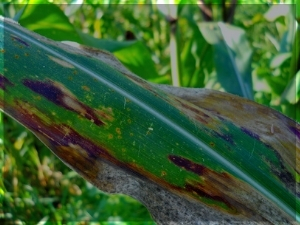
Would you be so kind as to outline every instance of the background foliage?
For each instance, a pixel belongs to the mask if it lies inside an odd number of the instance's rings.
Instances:
[[[300,122],[299,83],[300,76],[299,67],[299,30],[297,22],[300,14],[296,5],[277,5],[276,2],[253,0],[247,4],[243,1],[231,8],[231,2],[207,1],[204,9],[195,4],[164,5],[149,4],[136,4],[143,2],[137,1],[132,4],[120,4],[124,1],[97,2],[88,0],[83,4],[79,1],[74,4],[59,4],[29,1],[28,5],[18,1],[0,3],[0,14],[15,19],[26,28],[57,41],[72,41],[110,51],[126,66],[136,74],[151,82],[188,87],[204,87],[233,93],[246,97],[273,108]],[[110,224],[125,223],[152,224],[151,218],[146,209],[133,199],[120,195],[106,195],[82,179],[62,163],[29,132],[7,116],[1,114],[0,126],[1,138],[1,157],[2,177],[0,185],[0,222],[9,223],[13,221],[21,223],[74,222],[92,221]],[[212,15],[205,15],[205,9]],[[230,9],[234,9],[234,13],[230,13]],[[224,21],[230,24],[218,23]]]

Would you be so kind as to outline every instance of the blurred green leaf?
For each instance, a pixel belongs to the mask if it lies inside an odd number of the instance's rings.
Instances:
[[[75,0],[75,1],[73,0],[71,4],[67,5],[64,11],[65,15],[68,17],[73,15],[82,7],[83,1],[84,0]]]
[[[139,74],[139,76],[145,79],[149,80],[154,79],[158,77],[158,73],[157,72],[149,51],[146,47],[142,42],[137,41],[137,42],[126,48],[121,49],[113,52],[113,53],[121,62],[124,65],[135,74]]]
[[[191,36],[187,40],[183,45],[183,48],[181,53],[182,73],[182,86],[189,87],[205,87],[205,79],[211,74],[214,69],[214,64],[213,60],[206,60],[209,59],[213,59],[213,47],[207,43],[194,20],[186,20],[189,21],[189,25],[188,29],[192,30]]]
[[[284,91],[281,97],[281,101],[283,102],[286,101],[290,103],[291,104],[297,104],[295,103],[299,102],[300,94],[300,71],[298,71],[294,77],[290,81]]]
[[[291,12],[290,11],[291,5],[287,4],[274,4],[276,5],[272,5],[269,10],[265,13],[264,17],[268,20],[270,21],[274,21],[278,18],[282,16],[284,16],[289,15],[287,14]]]
[[[300,28],[298,24],[296,31],[295,32],[294,39],[292,47],[292,57],[290,67],[290,74],[289,79],[300,70],[300,46],[299,42],[300,38]],[[299,6],[298,8],[300,8]]]
[[[282,53],[278,54],[271,60],[270,64],[270,68],[276,68],[281,66],[287,59],[291,58],[292,54],[289,52],[287,53]]]
[[[20,17],[18,22],[24,27],[35,32],[52,39],[59,41],[63,41],[67,40],[76,42],[81,43],[81,40],[75,29],[71,23],[70,23],[68,18],[64,13],[57,5],[51,4],[28,4]]]
[[[215,65],[217,73],[217,77],[218,81],[227,92],[248,98],[249,99],[253,99],[252,87],[251,68],[251,64],[252,50],[247,40],[245,35],[245,31],[240,28],[230,25],[225,24],[220,22],[221,23],[202,23],[199,27],[204,37],[208,43],[213,44],[215,53],[214,52]]]
[[[179,0],[157,0],[156,2],[158,10],[168,19],[170,20],[177,19],[178,7],[177,3],[181,1]]]

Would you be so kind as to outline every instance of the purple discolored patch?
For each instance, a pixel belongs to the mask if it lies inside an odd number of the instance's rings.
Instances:
[[[61,87],[57,86],[53,82],[49,81],[41,81],[25,79],[24,78],[23,83],[24,85],[29,88],[33,91],[45,97],[45,98],[59,106],[63,107],[68,110],[75,112],[86,118],[94,123],[98,126],[104,125],[104,123],[99,119],[91,108],[85,105],[79,101],[73,96],[72,96]],[[65,100],[68,99],[68,101]]]
[[[256,138],[254,139],[260,140],[259,135],[258,135],[251,131],[243,127],[241,127],[241,131],[243,131],[243,132],[251,137]]]
[[[234,142],[231,135],[229,134],[223,134],[213,131],[214,136],[219,137],[217,138],[221,138],[232,145],[234,145]]]
[[[33,91],[43,96],[49,100],[50,101],[58,105],[63,106],[65,105],[62,100],[63,93],[60,89],[56,87],[52,84],[47,82],[37,81],[25,79],[23,82],[24,85],[29,88]],[[71,108],[67,106],[66,108],[71,110]]]
[[[80,146],[83,149],[88,153],[90,157],[96,158],[100,156],[109,159],[107,158],[112,158],[112,157],[105,149],[100,146],[97,145],[90,140],[84,137],[70,127],[66,125],[63,126],[66,127],[68,131],[68,133],[64,135],[65,136],[56,143],[57,145],[68,146],[71,144]]]
[[[29,44],[23,40],[18,37],[14,36],[11,35],[12,39],[27,47],[29,47]]]
[[[296,136],[300,141],[300,130],[296,127],[289,127],[289,128]]]
[[[13,85],[6,77],[1,74],[0,75],[0,88],[4,90],[6,90],[6,86],[13,86]]]
[[[184,170],[190,171],[200,176],[203,175],[205,168],[205,167],[199,164],[195,163],[188,159],[183,158],[183,157],[172,155],[171,155],[168,157],[170,161],[171,161],[176,165],[180,167],[186,169]]]
[[[186,184],[185,187],[185,189],[192,193],[197,193],[198,196],[203,197],[209,199],[211,199],[215,201],[222,202],[227,205],[230,209],[234,209],[234,207],[232,207],[228,201],[220,196],[214,195],[210,193],[208,192],[210,191],[204,192],[206,191],[202,190],[201,189],[196,187],[189,184]]]

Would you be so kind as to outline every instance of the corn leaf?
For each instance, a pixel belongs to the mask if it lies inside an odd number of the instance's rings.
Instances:
[[[101,188],[101,178],[111,167],[129,174],[127,178],[141,180],[152,185],[157,185],[165,191],[207,206],[236,218],[256,218],[274,223],[299,220],[299,190],[297,190],[299,173],[298,159],[300,133],[299,124],[273,110],[236,96],[207,90],[182,89],[153,85],[129,72],[110,53],[81,46],[77,48],[65,44],[52,41],[27,30],[12,21],[1,18],[0,27],[1,64],[0,87],[1,98],[0,105],[2,110],[28,128],[65,163],[93,184]],[[122,182],[123,188],[114,186],[115,190],[124,190],[127,180],[119,181],[115,180],[112,185]],[[134,197],[141,194],[130,191]],[[144,193],[149,193],[144,186]]]

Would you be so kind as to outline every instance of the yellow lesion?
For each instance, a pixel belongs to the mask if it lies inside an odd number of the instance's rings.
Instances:
[[[95,166],[96,162],[93,158],[89,156],[87,152],[80,146],[75,144],[70,143],[68,146],[57,146],[51,149],[59,156],[59,158],[62,160],[67,164],[74,168],[86,179],[90,181],[91,181],[95,180],[99,171],[99,167]]]
[[[53,122],[50,118],[46,116],[41,112],[34,106],[28,103],[24,102],[20,102],[19,107],[26,111],[28,115],[34,115],[36,116],[42,121],[46,124],[51,124]]]
[[[71,149],[72,149],[78,154],[85,157],[86,158],[88,158],[89,157],[85,149],[84,150],[81,146],[71,143],[68,144]]]
[[[163,177],[167,175],[167,172],[165,171],[161,171],[161,176]]]
[[[116,128],[116,130],[117,134],[121,135],[121,129],[120,128]]]
[[[65,126],[61,126],[62,131],[63,129],[64,135],[63,139],[71,133],[71,129]]]
[[[86,94],[85,99],[90,102],[92,101],[92,96],[88,95],[87,96]]]
[[[63,99],[64,104],[65,104],[72,109],[81,114],[84,115],[86,114],[86,110],[73,98],[67,95],[64,95],[62,99]]]
[[[34,99],[39,100],[43,99],[40,97],[42,96],[34,96]]]
[[[113,121],[113,119],[114,121],[113,112],[112,108],[108,107],[101,107],[101,109],[94,109],[95,114],[98,116],[98,117],[103,118],[108,121]]]
[[[90,88],[88,86],[84,85],[83,84],[82,89],[89,92],[90,90]]]

